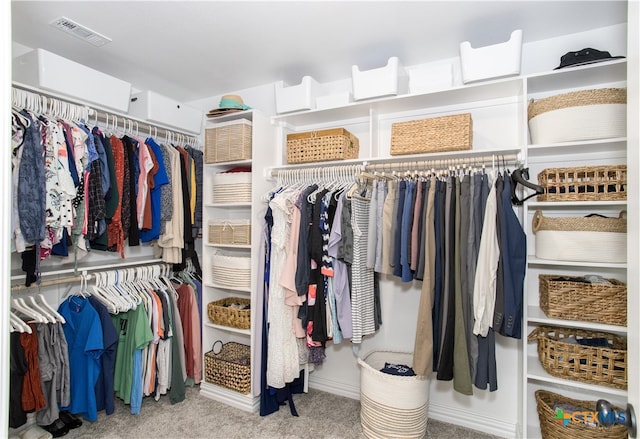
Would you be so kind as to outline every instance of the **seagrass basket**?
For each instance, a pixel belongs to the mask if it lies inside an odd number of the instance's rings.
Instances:
[[[391,146],[390,155],[399,155],[429,153],[468,150],[472,148],[473,138],[473,127],[471,113],[452,115],[396,123],[392,124]]]
[[[609,427],[604,426],[598,422],[596,425],[594,420],[596,411],[596,401],[575,400],[555,393],[544,390],[536,390],[535,395],[540,426],[543,439],[600,439],[604,438],[613,439],[622,439],[627,438],[627,429],[625,425],[621,424],[615,424]],[[558,405],[561,407],[574,407],[580,411],[590,412],[591,414],[586,418],[582,417],[585,422],[564,422],[564,419],[559,419],[557,409]],[[618,406],[613,408],[617,412],[621,410]]]
[[[590,166],[559,168],[546,168],[538,174],[538,184],[544,188],[544,193],[537,197],[537,201],[614,201],[627,199],[627,165],[602,165],[600,166]]]
[[[549,275],[541,274],[539,278],[539,299],[540,307],[548,317],[626,326],[627,322],[627,285],[615,279],[606,279],[611,285],[583,282],[580,277],[570,276]]]
[[[241,329],[250,329],[251,325],[251,314],[250,305],[251,301],[249,299],[234,297],[230,297],[210,302],[207,304],[208,317],[212,323],[225,326]]]
[[[252,155],[252,126],[250,121],[241,118],[240,120],[227,122],[218,124],[214,127],[205,129],[205,163],[217,163],[251,159]]]
[[[234,342],[223,343],[220,339],[214,343],[211,351],[204,354],[205,366],[205,380],[210,383],[222,386],[246,395],[251,389],[251,369],[250,346]],[[220,349],[216,353],[216,346],[220,344]]]
[[[532,331],[528,337],[529,342],[537,340],[537,350],[539,359],[546,372],[555,377],[621,389],[627,389],[627,343],[625,338],[614,334],[602,332],[570,328],[539,326]],[[608,342],[606,347],[590,346],[578,343],[596,339]]]
[[[213,223],[209,225],[208,234],[208,242],[211,244],[246,245],[251,244],[251,226],[249,220],[227,220],[217,223]]]
[[[291,164],[328,161],[352,159],[357,159],[359,156],[359,141],[357,137],[343,128],[330,129],[290,134],[287,135],[287,163]]]

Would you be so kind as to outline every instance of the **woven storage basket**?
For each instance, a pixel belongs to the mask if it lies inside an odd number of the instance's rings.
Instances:
[[[205,163],[215,163],[251,159],[252,147],[252,129],[251,122],[244,119],[217,124],[212,128],[205,129]]]
[[[606,201],[627,200],[626,190],[627,186],[627,165],[602,165],[594,166],[559,168],[547,168],[538,174],[538,184],[543,187],[545,192],[537,197],[537,201]]]
[[[627,244],[626,233],[627,222],[625,218],[612,218],[596,216],[582,217],[545,217],[539,210],[534,213],[532,229],[535,234],[535,256],[542,259],[608,263],[624,263],[626,259]]]
[[[212,181],[212,203],[250,203],[252,200],[252,172],[230,172],[228,173],[218,173],[213,176]]]
[[[219,285],[245,289],[251,287],[251,257],[246,257],[230,256],[219,254],[212,255],[212,266],[211,273],[213,282]]]
[[[357,159],[359,156],[359,142],[358,138],[348,131],[342,128],[331,129],[291,134],[287,134],[287,163],[291,164],[351,159]]]
[[[247,245],[251,243],[251,226],[249,220],[227,220],[223,222],[209,225],[208,234],[208,243],[213,244]]]
[[[420,378],[416,376],[399,376],[380,372],[387,362],[412,366],[413,360],[413,353],[382,351],[374,351],[358,361],[361,368],[361,421],[364,434],[370,438],[416,438],[423,437],[426,431],[429,394],[429,380]]]
[[[598,425],[589,425],[583,422],[568,422],[565,424],[562,419],[558,419],[558,412],[553,408],[557,404],[575,407],[584,411],[593,413],[584,420],[594,422],[597,420],[596,401],[576,400],[544,390],[537,390],[535,393],[540,426],[543,439],[600,439],[604,438],[613,439],[622,439],[627,438],[627,427],[622,424],[615,424],[610,427],[606,427],[598,422]],[[618,407],[613,407],[615,413],[623,410]]]
[[[219,340],[214,343],[211,351],[205,353],[205,380],[210,383],[222,386],[244,394],[249,393],[251,389],[251,369],[250,346],[234,342],[223,343]],[[215,352],[217,343],[221,345],[219,351]]]
[[[468,150],[472,148],[473,141],[472,137],[473,131],[471,113],[453,115],[402,122],[392,124],[391,147],[390,151],[391,155],[399,155]]]
[[[550,275],[540,274],[539,279],[539,299],[540,307],[548,317],[602,323],[623,326],[627,325],[627,285],[615,279],[607,279],[612,285],[589,283],[581,281],[581,277]]]
[[[207,308],[209,318],[212,323],[220,325],[232,327],[240,329],[250,329],[251,323],[251,314],[250,305],[251,301],[248,299],[233,297],[229,297],[220,300],[209,302]],[[232,307],[239,304],[243,309]]]
[[[528,336],[529,341],[537,340],[538,344],[537,349],[539,359],[546,372],[555,377],[621,389],[627,389],[627,343],[625,338],[612,334],[601,332],[578,329],[540,326],[534,329]],[[600,347],[588,346],[570,342],[579,339],[589,339],[592,338],[605,338],[611,347]]]
[[[536,101],[532,99],[528,107],[528,115],[531,143],[537,144],[621,137],[626,137],[626,88],[604,88],[577,91],[544,98]]]

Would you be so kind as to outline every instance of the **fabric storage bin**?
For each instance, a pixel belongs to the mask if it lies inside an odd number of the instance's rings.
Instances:
[[[220,222],[210,224],[208,230],[208,243],[213,244],[247,245],[251,243],[251,226],[249,220],[225,220]]]
[[[252,158],[252,122],[246,119],[240,119],[232,121],[217,123],[214,127],[205,129],[205,163],[218,163],[231,161],[248,160]]]
[[[385,363],[389,363],[406,365],[411,367],[413,362],[413,353],[408,353],[385,351],[374,351],[362,358],[358,358],[358,362],[361,368],[361,421],[364,434],[370,438],[419,438],[425,435],[427,423],[427,412],[429,397],[429,380],[420,378],[416,376],[401,376],[385,373],[380,370],[385,367]]]
[[[214,283],[219,285],[238,288],[251,288],[251,257],[231,256],[220,254],[216,254],[212,256],[211,278]]]
[[[471,113],[452,115],[396,123],[392,124],[391,146],[390,151],[391,155],[418,154],[425,153],[467,150],[472,149],[473,137],[473,127]]]
[[[245,394],[249,393],[251,389],[251,369],[250,346],[234,342],[223,343],[219,340],[214,343],[211,351],[204,354],[205,370],[205,380],[210,383],[222,386],[235,391]],[[219,344],[218,352],[216,352],[216,348]]]
[[[209,302],[207,306],[208,316],[211,322],[215,324],[232,327],[240,329],[250,329],[251,325],[251,311],[250,306],[251,302],[249,299],[234,297],[229,297],[220,300]]]
[[[597,413],[596,401],[575,400],[546,390],[536,390],[535,395],[540,426],[543,439],[599,439],[603,438],[614,439],[625,439],[628,435],[627,428],[624,424],[616,423],[609,427],[602,425],[599,419],[583,419],[588,422],[569,422],[565,423],[558,419],[558,409],[562,410],[563,414],[570,410]],[[612,407],[615,412],[624,411],[618,407]]]
[[[539,326],[528,335],[528,341],[538,341],[537,351],[539,359],[546,372],[555,377],[621,389],[627,389],[627,342],[625,338],[617,335],[601,332],[571,328]],[[605,346],[594,346],[582,344],[588,341],[601,342]]]
[[[402,65],[397,57],[389,58],[386,66],[361,72],[357,65],[352,65],[352,87],[353,97],[356,101],[370,98],[397,95],[405,92],[407,80],[406,74]]]
[[[316,98],[320,91],[320,84],[310,76],[304,76],[298,85],[285,86],[284,81],[279,81],[274,84],[276,104],[276,113],[282,113],[314,109]]]
[[[287,134],[287,163],[291,164],[351,159],[355,159],[359,157],[359,141],[357,137],[343,128],[337,128],[323,130],[299,133]]]
[[[544,193],[537,196],[537,201],[614,201],[627,199],[627,165],[602,165],[598,166],[570,167],[564,168],[546,168],[538,174],[538,184],[544,188]]]
[[[626,326],[627,322],[627,285],[615,279],[606,279],[610,284],[601,284],[585,282],[583,277],[540,274],[539,279],[539,299],[540,307],[548,317]]]
[[[584,262],[615,263],[622,263],[626,262],[627,242],[627,236],[626,232],[627,222],[622,213],[619,218],[611,218],[598,216],[578,217],[545,217],[539,209],[534,213],[532,229],[535,235],[535,256],[542,259],[560,260]]]
[[[252,172],[231,172],[229,173],[217,173],[212,178],[213,185],[212,190],[212,203],[250,203],[252,200]]]
[[[462,42],[460,45],[461,69],[463,83],[467,83],[480,80],[519,74],[521,65],[522,41],[522,30],[514,30],[511,34],[509,40],[502,43],[481,47],[476,49],[472,48],[469,41]]]
[[[603,88],[576,91],[557,95],[537,100],[531,100],[528,106],[528,119],[530,135],[532,144],[540,144],[590,140],[622,137],[626,137],[626,88]]]

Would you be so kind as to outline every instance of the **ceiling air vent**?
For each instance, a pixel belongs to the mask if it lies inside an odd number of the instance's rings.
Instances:
[[[49,24],[59,29],[98,47],[103,46],[103,45],[112,41],[111,39],[77,23],[65,17],[60,17]]]

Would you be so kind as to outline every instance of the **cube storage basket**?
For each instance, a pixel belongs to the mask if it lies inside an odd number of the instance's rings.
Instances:
[[[473,138],[473,127],[471,113],[452,115],[396,123],[392,124],[391,146],[390,155],[418,154],[426,153],[468,150],[472,148]]]
[[[348,131],[342,128],[336,128],[323,130],[299,133],[287,134],[287,163],[291,164],[351,159],[357,159],[359,156],[359,141],[357,137]]]
[[[361,420],[363,431],[366,437],[373,438],[416,438],[423,437],[426,431],[429,394],[429,380],[420,378],[416,376],[399,376],[380,372],[387,362],[412,366],[413,360],[413,353],[408,353],[385,351],[373,351],[364,357],[357,360],[361,368]]]
[[[625,137],[626,133],[626,88],[602,88],[576,91],[557,95],[537,100],[531,100],[528,107],[528,116],[531,141],[534,144],[541,144]]]
[[[241,329],[250,329],[251,325],[251,313],[250,306],[251,302],[249,299],[234,297],[229,297],[220,300],[209,302],[207,306],[208,316],[210,320],[213,324],[221,325]],[[240,310],[236,305],[242,306]]]
[[[251,367],[250,346],[234,342],[223,343],[219,340],[214,343],[211,351],[204,354],[205,366],[205,380],[210,383],[222,386],[246,395],[251,389]]]
[[[536,390],[535,395],[540,426],[543,439],[599,439],[603,438],[614,439],[625,439],[628,435],[626,426],[622,424],[614,424],[610,427],[606,427],[602,424],[592,425],[582,422],[570,422],[566,423],[558,421],[557,411],[553,408],[558,404],[565,406],[575,407],[590,412],[596,412],[596,401],[575,400],[555,393],[544,390]],[[623,409],[614,406],[613,410],[617,412]],[[593,418],[586,421],[593,422]]]
[[[208,240],[209,244],[236,245],[249,245],[251,242],[251,226],[249,220],[227,220],[210,224],[208,230]]]
[[[528,341],[538,341],[537,351],[539,359],[546,372],[555,377],[592,384],[621,389],[627,389],[627,343],[625,337],[603,332],[569,328],[539,326],[529,334]],[[589,339],[607,340],[607,347],[599,347],[580,344],[576,341]]]
[[[544,193],[537,197],[537,201],[615,201],[627,199],[627,165],[601,165],[597,166],[567,167],[563,168],[546,168],[538,174],[538,184],[544,188]]]
[[[539,279],[539,299],[540,307],[547,316],[553,318],[626,326],[627,322],[627,285],[615,279],[606,279],[611,284],[586,283],[582,277],[540,274]]]
[[[219,123],[213,127],[205,129],[205,164],[244,160],[248,160],[252,158],[252,125],[251,121],[244,119]]]

